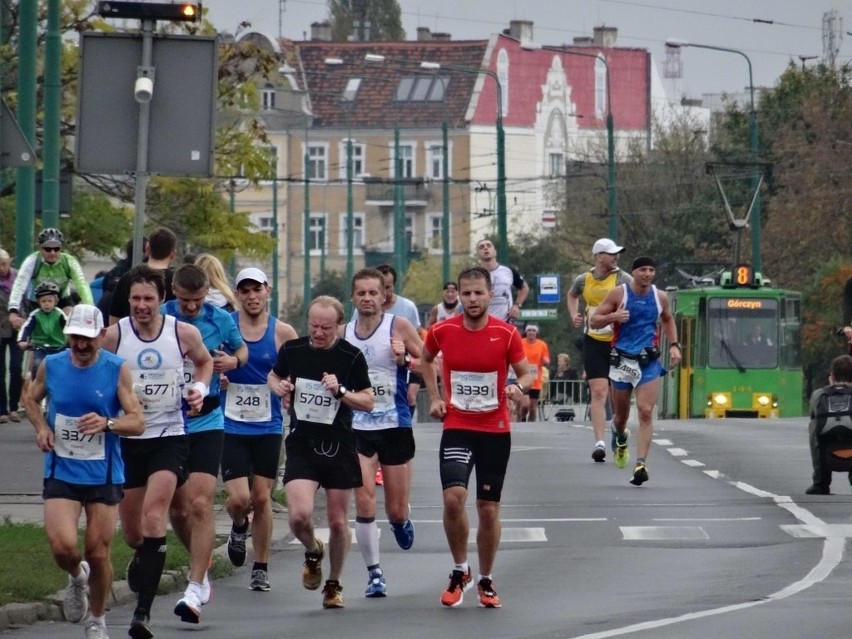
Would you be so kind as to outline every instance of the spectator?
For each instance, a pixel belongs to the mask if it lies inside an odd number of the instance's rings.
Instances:
[[[14,329],[19,331],[28,312],[35,304],[35,291],[42,283],[53,283],[57,288],[60,297],[59,304],[69,310],[72,305],[70,297],[72,286],[79,295],[81,303],[92,304],[93,300],[90,288],[78,260],[72,256],[62,252],[63,234],[56,228],[45,228],[38,235],[39,250],[29,255],[21,264],[11,292],[8,305],[10,320]]]
[[[529,286],[515,268],[498,263],[496,249],[493,243],[487,239],[482,239],[477,243],[476,248],[479,265],[486,269],[491,277],[492,289],[492,300],[489,306],[489,313],[499,319],[506,321],[512,321],[519,318],[521,309],[529,293]],[[513,286],[517,292],[517,297],[513,303],[512,292]]]
[[[579,376],[578,372],[572,367],[570,356],[566,353],[559,353],[557,356],[557,365],[550,379],[550,398],[555,403],[566,403],[570,400],[573,403],[577,403],[580,398],[580,385],[578,384]]]
[[[11,265],[11,259],[7,251],[0,249],[0,423],[5,423],[9,421],[20,422],[21,418],[18,412],[18,406],[21,394],[22,376],[22,365],[23,353],[16,345],[16,332],[11,323],[8,308],[8,303],[17,272]],[[8,372],[8,389],[6,383],[7,375],[6,356],[7,348],[9,353]]]
[[[209,283],[209,291],[204,301],[232,313],[239,307],[238,302],[234,293],[231,288],[226,276],[224,268],[220,260],[212,254],[202,253],[195,258],[194,264],[204,270],[207,275]]]
[[[96,304],[104,317],[108,317],[112,302],[112,299],[119,281],[124,273],[128,272],[132,266],[133,248],[133,239],[127,241],[125,252],[125,257],[118,260],[113,268],[108,271],[103,275],[102,286],[102,293],[100,298]],[[143,262],[147,257],[149,250],[148,242],[147,238],[143,238]]]

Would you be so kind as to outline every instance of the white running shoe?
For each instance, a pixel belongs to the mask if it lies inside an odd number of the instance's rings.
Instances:
[[[195,590],[190,587],[186,591],[183,598],[179,600],[174,609],[174,614],[178,615],[183,622],[198,624],[200,621],[200,613],[201,603],[198,595]]]
[[[81,561],[80,566],[82,573],[82,578],[75,580],[69,575],[63,602],[63,612],[66,620],[75,623],[82,621],[87,615],[89,608],[88,595],[89,591],[88,582],[90,571],[90,567],[87,561]]]
[[[199,600],[201,605],[206,605],[210,601],[212,594],[212,586],[208,576],[208,572],[205,572],[204,577],[200,586],[199,593]]]
[[[94,621],[91,621],[87,623],[85,631],[85,639],[109,639],[105,625]]]

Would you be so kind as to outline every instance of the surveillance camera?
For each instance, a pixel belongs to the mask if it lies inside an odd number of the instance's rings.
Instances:
[[[150,102],[153,94],[153,82],[151,78],[145,77],[140,77],[136,79],[134,90],[134,96],[137,102],[144,103]]]

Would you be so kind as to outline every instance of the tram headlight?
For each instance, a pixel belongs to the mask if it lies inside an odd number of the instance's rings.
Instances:
[[[757,412],[759,417],[769,417],[775,415],[778,405],[778,399],[773,393],[763,392],[758,392],[753,394],[752,399],[752,408]]]
[[[772,402],[772,397],[766,394],[758,394],[755,399],[758,404],[759,405],[764,407],[769,406]]]
[[[730,393],[724,393],[720,392],[711,394],[708,400],[708,407],[715,408],[731,407],[732,402]]]

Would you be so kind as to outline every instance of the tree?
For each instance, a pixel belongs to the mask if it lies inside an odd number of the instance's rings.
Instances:
[[[328,0],[329,11],[332,23],[332,40],[340,42],[347,41],[353,38],[362,41],[401,41],[405,39],[405,32],[402,27],[400,6],[396,0]]]

